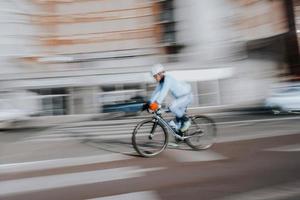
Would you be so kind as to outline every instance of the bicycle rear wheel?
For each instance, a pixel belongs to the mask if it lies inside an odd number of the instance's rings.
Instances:
[[[139,154],[144,157],[151,157],[156,155],[160,153],[166,148],[168,141],[168,134],[164,127],[161,123],[156,120],[152,119],[154,120],[145,120],[139,123],[135,128],[133,132],[132,139],[132,143],[134,148],[137,152]]]
[[[184,135],[189,137],[185,139],[187,145],[196,150],[201,150],[206,149],[210,147],[214,144],[217,133],[215,124],[213,120],[207,117],[203,116],[193,116],[195,117],[191,117],[191,126],[187,132]]]

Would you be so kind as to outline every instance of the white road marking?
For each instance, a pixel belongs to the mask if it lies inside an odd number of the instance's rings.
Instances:
[[[293,152],[300,151],[300,144],[295,144],[291,145],[288,145],[274,148],[266,149],[268,151],[272,151],[287,152]]]
[[[35,142],[45,142],[50,141],[48,142],[55,141],[64,141],[79,140],[83,140],[87,139],[92,140],[101,140],[124,139],[129,139],[133,136],[130,134],[122,134],[118,135],[113,134],[109,135],[105,135],[93,136],[88,136],[66,137],[47,138],[39,137],[34,138],[25,140],[18,143]]]
[[[136,172],[143,173],[155,171],[158,171],[167,169],[167,167],[154,167],[152,168],[141,168],[135,171]]]
[[[126,125],[122,125],[106,126],[107,125],[100,126],[94,127],[96,126],[86,127],[71,127],[59,129],[53,129],[56,131],[62,131],[66,129],[71,131],[78,132],[96,132],[100,130],[106,131],[119,130],[125,130],[125,129],[129,130],[133,130],[136,125],[137,124],[130,124]]]
[[[4,181],[0,182],[0,197],[27,192],[31,192],[43,190],[59,188],[80,185],[96,183],[112,181],[138,177],[145,176],[145,172],[154,171],[162,169],[163,168],[153,168],[143,169],[134,165],[133,167],[126,167],[110,169],[83,172],[64,174],[47,176],[28,178],[12,180]]]
[[[136,118],[126,119],[118,119],[108,120],[92,121],[78,122],[74,123],[70,123],[66,125],[61,125],[57,126],[58,128],[75,127],[81,127],[98,126],[107,126],[111,125],[112,126],[121,125],[136,124],[142,120],[145,119],[151,119],[150,115],[149,117]]]
[[[160,200],[160,199],[157,193],[153,191],[141,191],[143,192],[126,193],[128,194],[115,195],[106,197],[102,197],[90,199],[88,200]]]
[[[106,130],[105,123],[102,128],[100,125],[98,130],[93,126],[92,131],[88,132],[82,130],[89,127],[78,127],[78,132],[76,131],[76,127],[71,127],[74,128],[71,133],[67,133],[69,128],[66,128],[66,130],[60,130],[58,134],[55,129],[53,133],[50,132],[44,135],[29,137],[19,143],[34,142],[42,142],[47,141],[52,142],[58,141],[81,140],[87,139],[94,140],[99,140],[122,139],[130,139],[132,131],[134,126],[132,126],[132,130],[128,130],[128,128],[123,129],[119,126],[125,126],[123,125],[115,124],[116,130],[111,129],[110,131]],[[243,135],[227,136],[222,137],[218,136],[217,138],[217,142],[227,142],[247,140],[262,138],[278,136],[285,135],[299,134],[300,132],[299,130],[289,130],[288,132],[284,131],[273,131],[261,133],[251,133],[247,135]],[[296,120],[300,119],[300,117],[286,117],[282,118],[257,119],[251,120],[242,120],[238,121],[220,122],[216,123],[217,127],[222,130],[222,126],[228,127],[232,127],[250,124],[260,123],[265,122],[272,122],[290,120]],[[113,126],[114,121],[107,121]],[[132,123],[132,121],[129,122]]]
[[[206,161],[210,161],[226,159],[226,157],[220,154],[214,152],[210,150],[198,151],[186,151],[180,150],[168,149],[166,152],[167,155],[178,162],[191,162]]]
[[[101,127],[80,127],[82,128],[76,127],[72,128],[52,129],[44,131],[43,130],[43,135],[45,134],[46,136],[55,135],[59,136],[72,135],[74,136],[82,134],[82,135],[86,134],[91,135],[106,135],[112,133],[128,133],[133,131],[134,130],[134,126],[127,127],[125,126],[116,126],[112,128],[108,128],[105,126]]]
[[[300,117],[284,117],[282,118],[277,118],[261,119],[245,120],[235,121],[223,122],[219,122],[215,124],[218,125],[223,125],[232,124],[247,123],[251,123],[258,122],[256,123],[267,122],[283,121],[290,120],[299,120],[300,118]]]
[[[220,137],[222,136],[217,136],[216,141],[216,143],[232,142],[239,141],[250,140],[264,138],[280,136],[291,135],[299,134],[299,131],[297,130],[291,131],[290,129],[288,132],[279,130],[280,131],[275,131],[276,130],[272,131],[268,131],[270,132],[265,131],[265,132],[254,133],[254,132],[247,135],[242,135],[226,136]]]
[[[281,185],[278,185],[271,187],[264,188],[239,194],[234,195],[219,199],[220,200],[279,200],[286,199],[294,197],[299,197],[300,195],[300,189],[299,191],[300,186],[300,182],[296,182],[294,183],[289,183]]]
[[[229,142],[240,141],[256,139],[272,137],[290,135],[300,134],[300,130],[292,130],[286,131],[278,130],[274,130],[267,132],[269,131],[255,133],[255,132],[247,134],[248,135],[240,135],[226,136],[218,135],[215,142],[218,143]],[[22,141],[19,143],[34,142],[42,142],[61,141],[82,140],[86,139],[93,140],[112,140],[125,139],[129,139],[133,136],[130,134],[114,134],[112,133],[111,135],[107,134],[106,135],[90,136],[65,137],[48,138],[38,137],[27,140]]]
[[[48,169],[65,167],[82,165],[98,163],[110,162],[114,161],[131,159],[132,157],[120,154],[114,153],[110,154],[107,154],[91,156],[83,157],[66,158],[60,159],[46,160],[30,162],[17,163],[5,164],[0,165],[0,174],[2,173],[6,173],[23,172],[28,171],[43,170]]]
[[[105,137],[117,135],[130,135],[128,134],[132,132],[124,130],[120,131],[110,130],[112,131],[108,134],[104,134],[100,132],[103,130],[99,130],[95,132],[85,132],[81,131],[81,133],[70,132],[67,131],[69,130],[64,130],[64,132],[68,132],[69,133],[50,133],[46,135],[43,135],[31,137],[26,138],[27,140],[34,139],[46,139],[65,138],[80,138],[87,137],[85,138],[100,137]]]

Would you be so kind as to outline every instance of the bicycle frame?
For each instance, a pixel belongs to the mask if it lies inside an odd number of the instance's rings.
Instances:
[[[169,140],[169,134],[171,133],[176,139],[184,141],[190,147],[195,150],[201,150],[209,148],[214,142],[216,135],[216,129],[214,121],[208,117],[200,115],[193,115],[188,117],[192,122],[191,127],[188,132],[184,132],[181,136],[181,131],[174,128],[169,124],[169,117],[164,118],[163,113],[160,109],[156,111],[147,111],[152,113],[152,118],[148,118],[143,120],[137,124],[133,132],[132,137],[132,143],[134,148],[140,156],[148,157],[152,157],[160,153],[167,147]],[[158,137],[153,138],[156,134],[156,129],[159,128],[158,132]],[[208,135],[202,140],[197,138]],[[192,137],[196,137],[195,141]],[[164,111],[164,113],[169,111],[168,110]],[[209,127],[206,129],[206,124]],[[149,135],[149,129],[151,130]],[[149,147],[151,149],[146,149]],[[203,124],[205,127],[202,127]],[[152,141],[150,140],[155,139]]]
[[[177,138],[181,140],[185,140],[184,139],[192,137],[193,136],[180,136],[177,131],[172,128],[166,120],[162,117],[160,112],[158,112],[161,110],[157,110],[159,111],[156,111],[152,114],[155,114],[153,115],[153,119],[154,119],[160,122],[166,127],[167,127],[169,133],[170,131],[172,135]]]

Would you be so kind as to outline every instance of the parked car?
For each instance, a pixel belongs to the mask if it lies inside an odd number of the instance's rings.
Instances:
[[[299,83],[297,84],[291,84],[279,87],[273,89],[270,96],[265,100],[265,106],[272,109],[273,113],[277,114],[282,113],[300,112],[300,85]]]
[[[145,98],[141,96],[135,96],[124,102],[115,102],[111,104],[107,104],[102,107],[104,113],[111,112],[121,112],[127,114],[137,114],[139,110],[140,112],[142,109],[142,107],[145,102]]]

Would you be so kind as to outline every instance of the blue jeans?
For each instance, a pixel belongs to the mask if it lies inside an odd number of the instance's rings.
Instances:
[[[188,95],[183,96],[174,100],[169,107],[169,110],[173,113],[174,113],[177,118],[182,118],[184,115],[188,106],[188,105],[192,103],[193,98],[192,94],[188,94]]]

